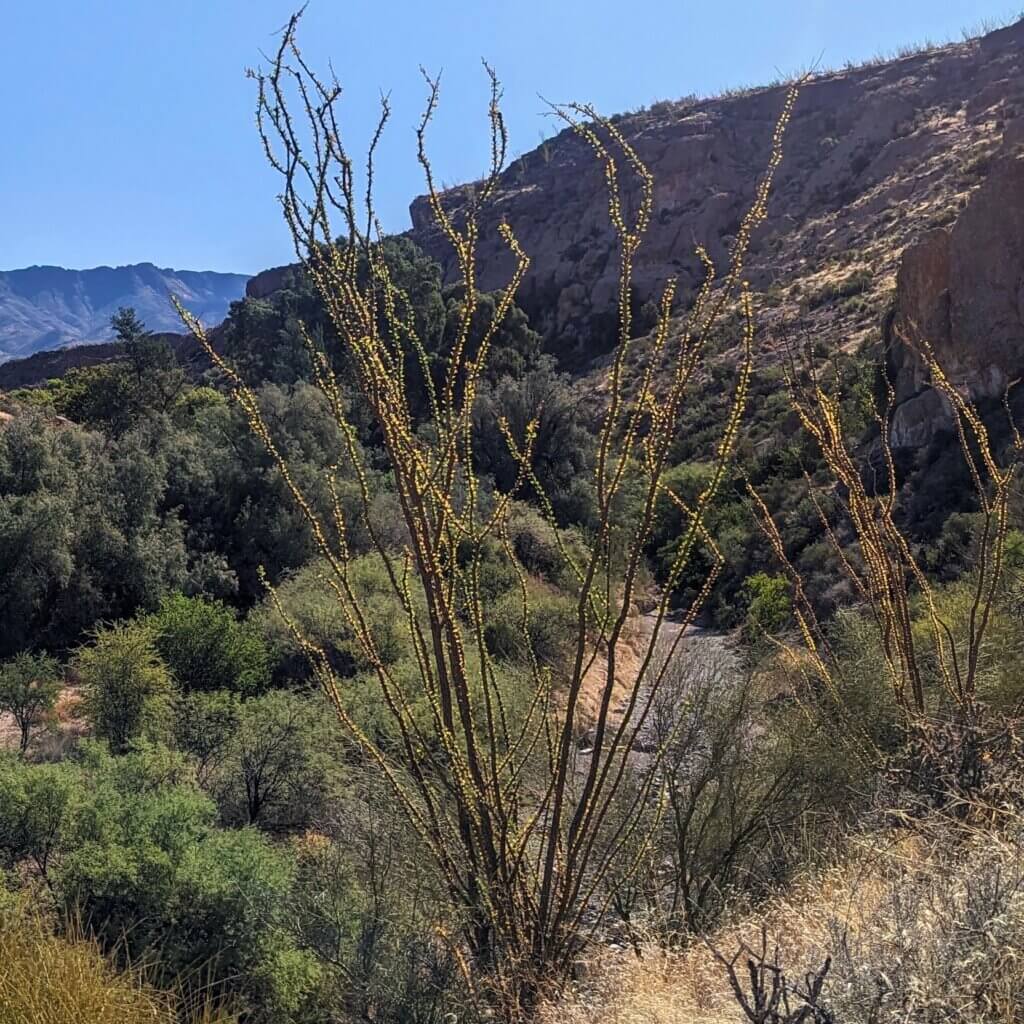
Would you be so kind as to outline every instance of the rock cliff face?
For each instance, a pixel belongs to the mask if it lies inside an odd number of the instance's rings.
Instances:
[[[959,275],[964,296],[988,277],[970,250],[976,239],[997,234],[1005,250],[1016,227],[991,214],[1020,185],[1019,166],[992,156],[1024,110],[1024,21],[982,38],[887,62],[818,77],[806,85],[797,103],[768,221],[755,239],[747,276],[764,295],[762,318],[771,328],[808,333],[830,345],[853,346],[875,331],[890,301],[902,250],[922,238],[924,249],[907,259],[901,295],[910,298],[912,281]],[[505,171],[497,199],[486,217],[479,251],[482,287],[494,288],[506,282],[510,264],[494,229],[500,217],[511,223],[533,262],[519,299],[555,351],[583,363],[611,343],[616,279],[614,240],[608,223],[601,170],[583,141],[567,130]],[[772,127],[784,101],[784,88],[772,88],[696,103],[664,104],[616,122],[656,176],[655,216],[635,270],[638,303],[654,295],[667,277],[678,275],[683,297],[699,278],[693,244],[703,241],[720,266],[767,158]],[[426,200],[412,203],[413,238],[454,275],[453,255],[433,224]],[[1007,371],[1021,340],[1007,305],[998,338],[991,339],[994,373]],[[967,331],[976,339],[986,319],[966,298],[951,304],[954,348]],[[962,372],[975,377],[972,350],[956,349]],[[454,211],[467,200],[465,187],[447,192],[444,200]],[[1014,282],[1008,277],[990,290],[1008,300]],[[970,197],[982,187],[990,198],[973,205]],[[927,318],[943,319],[942,311],[928,307]],[[935,229],[957,222],[956,229],[936,234]],[[957,235],[964,243],[943,249]]]
[[[267,269],[250,278],[246,285],[245,292],[247,297],[257,299],[265,298],[280,290],[295,272],[295,268],[291,264]]]
[[[945,372],[962,391],[976,400],[999,399],[1010,382],[1024,375],[1024,117],[1006,126],[1003,146],[992,158],[990,171],[951,227],[933,231],[905,250],[898,273],[895,315],[890,332],[890,360],[899,406],[893,424],[893,440],[897,447],[916,447],[930,439],[936,429],[949,423],[949,411],[926,386],[926,370],[917,352],[923,342],[929,343]]]

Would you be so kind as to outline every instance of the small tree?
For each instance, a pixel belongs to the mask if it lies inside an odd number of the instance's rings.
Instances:
[[[743,638],[749,642],[757,642],[783,628],[789,621],[792,614],[788,580],[782,574],[771,575],[764,572],[759,572],[747,577],[742,588],[742,596],[747,600],[747,613],[743,628]]]
[[[29,746],[32,731],[46,722],[51,715],[61,687],[61,673],[56,661],[47,655],[34,656],[26,652],[0,666],[0,711],[11,714],[20,731],[19,750],[23,757]]]
[[[135,390],[133,401],[140,411],[146,408],[167,411],[186,387],[187,379],[169,345],[155,337],[149,332],[132,307],[121,307],[111,319],[111,326],[117,338],[124,346],[128,357],[130,374],[134,379]]]
[[[84,687],[84,708],[98,737],[107,739],[113,753],[125,753],[136,739],[161,722],[168,712],[173,689],[169,673],[156,651],[151,632],[139,624],[116,624],[95,634],[93,645],[81,647],[74,660],[74,669]]]
[[[241,711],[241,704],[237,694],[226,691],[208,693],[201,692],[182,694],[176,703],[174,729],[175,746],[195,759],[196,776],[202,788],[209,789],[213,779],[222,767],[232,740],[238,728]]]
[[[211,787],[220,804],[222,814],[229,824],[254,825],[272,831],[308,827],[318,817],[330,788],[333,758],[329,752],[332,745],[332,719],[320,702],[293,693],[273,691],[243,703],[238,707],[236,727],[218,754],[219,768],[211,771]]]
[[[68,764],[27,765],[9,756],[0,760],[0,863],[13,866],[28,860],[43,881],[52,888],[52,868],[73,825],[83,794],[77,775]]]

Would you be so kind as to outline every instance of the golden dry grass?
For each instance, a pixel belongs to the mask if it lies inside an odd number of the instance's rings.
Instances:
[[[37,919],[15,914],[0,925],[0,1024],[179,1024],[174,998],[149,987],[136,972],[117,970],[102,954],[94,942],[79,936],[69,940],[55,936]],[[192,1024],[229,1024],[230,1018],[220,1015],[211,1007],[205,1007]]]
[[[984,859],[998,871],[1020,873],[1020,846],[993,835],[977,835],[951,863],[948,846],[942,839],[896,834],[876,836],[853,844],[844,861],[796,884],[783,896],[756,911],[740,914],[710,937],[715,948],[730,958],[743,942],[757,949],[763,924],[789,976],[799,979],[836,951],[836,936],[844,932],[854,956],[848,963],[838,957],[830,979],[835,991],[849,992],[858,971],[877,974],[876,967],[907,960],[908,935],[921,973],[923,999],[945,999],[943,956],[956,956],[954,935],[970,914],[963,900],[977,882],[977,864]],[[725,971],[710,949],[698,941],[682,952],[666,952],[651,944],[640,959],[628,951],[602,952],[588,965],[584,980],[562,1000],[543,1009],[539,1024],[732,1024],[746,1020],[733,997]],[[1024,948],[1022,929],[1024,893],[1019,885],[1014,892],[1008,888],[998,919],[1015,918],[1015,927],[984,960],[984,971],[977,993],[963,986],[963,999],[974,999],[978,1014],[972,1020],[1010,1024],[1019,1020],[1013,1008],[1024,995],[1024,983],[1019,965]]]
[[[133,1024],[137,1022],[170,1022],[174,1018],[167,1007],[130,974],[117,972],[103,957],[93,944],[85,941],[68,942],[48,934],[36,923],[21,922],[0,929],[0,1023],[5,1024]]]

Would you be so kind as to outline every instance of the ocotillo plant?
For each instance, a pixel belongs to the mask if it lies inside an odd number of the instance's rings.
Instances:
[[[997,461],[985,424],[975,408],[944,372],[926,338],[903,343],[913,344],[927,370],[931,384],[945,398],[977,497],[980,515],[971,601],[966,624],[959,635],[937,608],[934,587],[925,574],[898,519],[899,488],[891,438],[895,393],[887,380],[886,399],[875,412],[883,470],[882,488],[870,483],[843,428],[839,387],[829,387],[809,356],[799,368],[791,360],[787,380],[792,408],[816,445],[832,479],[831,495],[838,504],[840,517],[852,532],[854,544],[845,550],[810,478],[807,482],[825,533],[844,572],[875,621],[887,677],[897,703],[914,725],[921,725],[938,701],[946,700],[956,711],[971,717],[977,697],[979,659],[1003,572],[1012,480],[1023,447],[1015,427],[1007,466]],[[805,591],[803,579],[787,555],[780,532],[761,496],[748,484],[760,525],[790,579],[796,618],[816,675],[831,687],[836,666],[827,651],[827,640]],[[922,602],[935,656],[930,679],[913,628],[915,599]],[[1003,402],[1010,417],[1008,397]]]
[[[522,644],[530,649],[531,600],[525,571],[514,553],[508,529],[511,496],[528,482],[548,517],[554,515],[530,463],[536,421],[519,437],[500,425],[519,472],[515,488],[491,497],[484,493],[473,462],[474,407],[491,343],[529,266],[511,225],[497,225],[513,268],[489,321],[480,331],[477,253],[482,211],[497,190],[507,148],[498,81],[489,68],[491,168],[455,212],[436,186],[425,140],[439,100],[438,82],[426,75],[428,97],[416,138],[432,214],[455,254],[460,298],[459,332],[438,373],[417,330],[409,297],[396,285],[383,254],[373,206],[374,155],[390,111],[385,99],[367,160],[365,192],[358,188],[338,121],[339,84],[314,74],[296,44],[297,17],[292,19],[267,70],[253,73],[258,89],[258,124],[266,155],[282,181],[281,205],[302,268],[314,282],[344,354],[358,400],[369,410],[389,464],[409,539],[404,551],[389,549],[374,524],[367,475],[333,361],[309,340],[318,380],[348,441],[345,459],[362,489],[362,520],[406,616],[404,625],[418,665],[417,693],[392,673],[381,656],[349,571],[348,522],[338,501],[329,517],[317,513],[277,447],[252,390],[218,354],[196,321],[182,314],[222,373],[308,521],[324,561],[323,585],[334,595],[374,674],[399,744],[385,749],[360,729],[323,651],[293,626],[340,721],[388,783],[442,879],[458,927],[446,933],[472,987],[512,1020],[548,986],[563,978],[610,897],[605,882],[613,870],[625,879],[644,844],[658,773],[649,770],[622,807],[631,751],[648,718],[681,630],[664,656],[656,655],[672,589],[702,546],[715,567],[684,617],[692,622],[715,579],[722,558],[704,522],[731,462],[752,371],[754,328],[751,294],[741,275],[753,231],[764,217],[796,91],[782,105],[765,171],[720,279],[702,248],[703,283],[682,322],[674,320],[675,281],[666,282],[649,344],[631,342],[633,266],[652,215],[655,182],[620,130],[582,104],[553,108],[587,142],[603,166],[610,218],[618,240],[618,347],[612,361],[594,468],[595,526],[589,552],[580,559],[559,541],[561,556],[575,579],[575,627],[567,671],[555,673],[532,659],[526,697],[517,694],[518,713],[487,649],[481,573],[485,550],[497,546],[520,581]],[[684,402],[697,377],[708,334],[737,301],[744,318],[735,385],[709,483],[689,507],[667,488],[664,473]],[[622,680],[621,651],[658,505],[666,497],[684,508],[687,520],[636,678]],[[580,765],[575,742],[581,722],[581,690],[596,674],[599,696],[590,759]],[[613,531],[616,501],[639,478],[643,496],[636,520]],[[419,367],[426,394],[426,425],[412,415],[410,368]],[[634,176],[633,213],[628,215],[623,174]],[[625,682],[625,710],[612,701]],[[426,721],[412,706],[426,697]],[[626,388],[627,365],[635,370],[633,389]]]

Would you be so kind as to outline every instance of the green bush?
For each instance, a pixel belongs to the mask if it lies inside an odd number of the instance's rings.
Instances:
[[[743,628],[744,639],[750,642],[757,642],[780,631],[790,622],[792,611],[790,596],[790,585],[786,577],[759,572],[747,578],[741,590],[747,604],[747,613]]]
[[[153,980],[166,988],[199,976],[216,995],[230,995],[251,1021],[291,1022],[317,987],[316,961],[297,947],[289,929],[294,860],[286,851],[271,844],[254,830],[221,831],[215,828],[216,807],[197,787],[189,759],[163,748],[144,745],[121,757],[112,757],[99,743],[84,743],[78,763],[55,766],[0,761],[0,835],[8,862],[29,864],[44,876],[60,909],[83,922],[105,948],[130,963],[150,963]],[[36,808],[41,804],[48,809],[44,818]]]
[[[0,713],[6,712],[12,715],[19,730],[19,751],[24,755],[29,745],[32,731],[44,723],[51,717],[57,697],[61,690],[62,674],[55,660],[46,655],[34,656],[24,653],[0,666]]]
[[[233,724],[227,708],[206,706],[207,738],[216,741],[218,715],[223,742],[209,760],[208,785],[219,806],[223,821],[230,825],[256,825],[265,830],[280,831],[306,828],[322,818],[339,782],[338,764],[342,749],[334,715],[323,697],[275,691],[241,703],[234,711]]]
[[[369,668],[361,647],[335,593],[322,579],[330,577],[330,571],[323,563],[314,562],[299,570],[277,588],[277,601],[268,599],[255,615],[274,666],[274,677],[278,682],[309,679],[311,672],[307,655],[296,640],[287,620],[294,620],[302,634],[322,649],[332,669],[340,676],[352,676]],[[403,657],[413,656],[408,636],[406,614],[394,592],[380,556],[374,554],[355,559],[349,567],[350,579],[366,610],[366,617],[384,664],[394,664]],[[413,600],[423,603],[419,587],[412,587]]]
[[[489,612],[485,627],[485,639],[490,653],[498,658],[522,665],[529,665],[531,648],[540,666],[554,667],[566,656],[574,639],[577,626],[577,606],[573,599],[533,583],[525,637],[523,626],[522,596],[518,589],[500,600]]]
[[[342,1020],[373,1020],[382,1024],[443,1024],[453,1018],[475,1020],[457,1013],[464,1006],[456,961],[447,945],[433,936],[439,897],[428,874],[421,870],[415,854],[417,839],[395,813],[385,786],[367,781],[367,787],[357,799],[340,804],[330,835],[318,834],[299,838],[294,845],[298,867],[294,895],[299,938],[305,947],[317,952],[323,964],[322,1000]]]
[[[226,756],[228,748],[237,731],[242,712],[240,699],[237,694],[227,691],[216,691],[211,693],[197,692],[180,695],[175,703],[173,735],[176,748],[190,755],[195,761],[197,779],[206,789]]]
[[[79,774],[68,764],[47,764],[28,767],[10,757],[1,757],[0,762],[0,856],[9,868],[25,861],[29,862],[44,882],[51,883],[54,863],[72,841],[74,823],[85,796]]]
[[[157,612],[147,620],[152,629],[157,649],[182,691],[230,690],[243,694],[260,693],[269,683],[270,674],[269,653],[256,627],[238,619],[234,611],[219,602],[176,594],[163,599]]]

